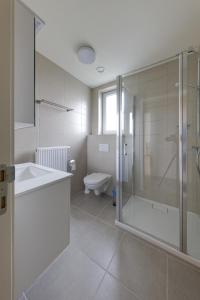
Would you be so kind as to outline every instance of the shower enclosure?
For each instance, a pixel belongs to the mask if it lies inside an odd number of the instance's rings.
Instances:
[[[198,53],[191,51],[182,53],[169,59],[139,70],[130,74],[118,77],[118,116],[119,122],[117,138],[118,142],[117,153],[118,161],[117,165],[118,199],[118,224],[125,224],[139,233],[152,237],[196,258],[200,259],[200,62]]]

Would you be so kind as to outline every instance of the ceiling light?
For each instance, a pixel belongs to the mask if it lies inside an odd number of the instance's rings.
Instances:
[[[103,66],[98,66],[97,68],[96,66],[96,71],[99,73],[103,73],[105,69],[104,68]]]
[[[84,64],[91,64],[95,61],[96,55],[95,51],[92,47],[88,46],[81,46],[78,50],[78,57],[80,62]]]

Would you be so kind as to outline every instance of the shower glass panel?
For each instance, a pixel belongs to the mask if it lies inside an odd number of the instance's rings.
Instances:
[[[120,114],[119,139],[120,148],[119,152],[120,162],[120,198],[119,221],[169,244],[175,248],[179,248],[180,226],[179,204],[180,200],[179,171],[179,59],[177,55],[176,57],[127,76],[123,76],[119,82],[121,86],[119,89],[120,94],[119,101]]]
[[[200,101],[200,89],[199,91],[200,83],[200,56],[195,53],[188,56],[187,61],[187,128],[188,126],[187,135],[187,253],[200,260]]]

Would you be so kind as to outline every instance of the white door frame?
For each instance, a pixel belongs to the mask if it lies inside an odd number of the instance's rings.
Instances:
[[[13,84],[14,78],[14,0],[1,0],[0,3],[0,164],[10,165],[14,163],[14,104],[13,98],[14,92]],[[13,248],[13,226],[14,194],[13,183],[8,184],[7,207],[6,213],[4,215],[0,215],[0,299],[5,300],[14,300],[13,295],[13,254],[12,250]]]

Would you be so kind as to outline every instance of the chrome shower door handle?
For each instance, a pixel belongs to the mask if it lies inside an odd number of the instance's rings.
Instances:
[[[197,169],[200,176],[200,164],[199,160],[200,156],[200,149],[198,146],[197,159]]]
[[[198,72],[197,87],[197,133],[200,137],[200,58],[198,58]]]
[[[200,177],[200,147],[196,146],[194,146],[191,148],[195,151],[196,155],[196,167]]]
[[[123,155],[126,156],[127,156],[127,143],[124,143],[123,146]]]

